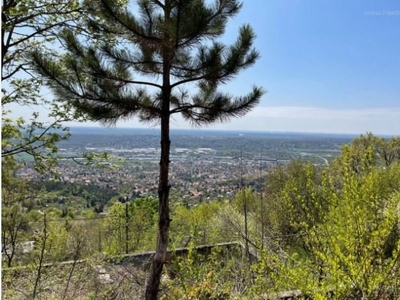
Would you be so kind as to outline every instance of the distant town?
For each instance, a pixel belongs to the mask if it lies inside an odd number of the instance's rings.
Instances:
[[[276,134],[217,132],[179,131],[172,134],[170,175],[171,193],[184,200],[189,199],[191,203],[211,199],[231,199],[242,185],[251,186],[256,190],[261,189],[269,170],[279,165],[284,165],[294,159],[309,160],[318,165],[327,165],[340,151],[341,145],[351,139],[347,136],[300,134]],[[59,176],[56,180],[64,182],[98,186],[104,188],[115,190],[131,198],[145,196],[156,196],[158,187],[159,139],[154,130],[140,130],[136,135],[134,130],[102,129],[81,129],[75,128],[71,139],[60,144],[61,156],[76,156],[78,161],[80,153],[94,152],[96,153],[105,152],[116,158],[120,158],[123,162],[116,163],[117,167],[109,168],[110,162],[105,162],[104,167],[83,165],[69,160],[61,160],[57,170]],[[29,165],[21,169],[19,175],[24,178],[31,179],[37,178],[37,174]],[[41,178],[45,180],[51,180],[49,175]]]

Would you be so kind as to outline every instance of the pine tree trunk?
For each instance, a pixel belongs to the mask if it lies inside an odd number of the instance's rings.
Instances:
[[[164,32],[163,59],[163,77],[161,117],[161,148],[160,171],[158,192],[159,204],[158,237],[156,251],[153,259],[149,276],[146,283],[145,300],[156,300],[158,295],[163,267],[166,261],[169,238],[169,228],[171,220],[169,214],[169,189],[170,191],[169,178],[170,148],[170,99],[171,95],[170,70],[174,49],[170,43],[171,41],[168,29]],[[164,4],[165,29],[169,28],[171,4],[170,1],[166,0]]]
[[[170,117],[169,112],[169,105],[170,91],[168,90],[163,92],[163,103],[161,121],[161,149],[160,172],[158,192],[159,200],[159,210],[158,231],[158,235],[156,252],[153,259],[149,276],[146,283],[145,299],[150,300],[156,300],[158,294],[162,272],[163,267],[167,257],[167,252],[169,237],[169,227],[170,223],[169,208],[169,193],[170,187],[168,178],[169,176],[170,138],[169,121]]]

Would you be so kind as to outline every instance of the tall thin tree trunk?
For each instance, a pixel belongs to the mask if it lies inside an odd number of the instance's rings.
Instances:
[[[169,238],[169,228],[171,220],[169,214],[169,193],[170,189],[169,180],[170,148],[170,99],[171,95],[170,72],[171,64],[174,53],[173,46],[171,49],[171,41],[169,30],[171,4],[169,0],[166,0],[164,4],[165,29],[164,34],[164,39],[166,42],[163,46],[163,76],[161,116],[161,150],[160,169],[158,193],[159,201],[159,209],[158,234],[156,252],[154,256],[149,276],[146,283],[146,287],[145,296],[146,300],[157,300],[163,267],[166,261]]]
[[[146,283],[146,287],[145,298],[148,300],[156,300],[158,294],[163,267],[166,261],[169,238],[169,228],[170,224],[169,207],[169,192],[170,188],[169,181],[170,145],[170,101],[169,73],[164,75],[164,81],[163,98],[161,118],[161,151],[159,183],[158,191],[159,203],[158,237],[157,242],[156,252],[153,259],[149,276]]]
[[[128,197],[126,197],[125,208],[125,254],[128,254],[129,252],[129,222],[128,205]]]
[[[169,155],[170,150],[169,127],[169,116],[163,116],[161,123],[161,150],[160,171],[159,186],[158,190],[159,202],[158,237],[156,252],[154,256],[149,277],[146,286],[146,299],[151,300],[157,299],[160,282],[163,266],[166,260],[169,237],[169,227],[170,223],[169,210],[169,192],[170,188],[168,179],[169,173]]]
[[[263,250],[264,246],[264,223],[265,223],[264,216],[264,212],[263,193],[264,183],[262,179],[263,165],[263,159],[262,161],[263,154],[263,150],[261,147],[260,156],[260,177],[259,181],[261,186],[260,187],[260,206],[261,226],[261,250]]]
[[[47,218],[46,211],[43,215],[43,223],[44,225],[41,248],[40,250],[39,263],[37,268],[35,282],[32,294],[32,299],[35,299],[38,293],[40,283],[42,275],[42,270],[45,257],[45,252],[48,235],[47,228]]]
[[[243,170],[243,154],[242,149],[241,147],[240,154],[240,170],[241,184],[240,182],[241,187],[242,199],[243,203],[244,219],[244,223],[245,229],[244,227],[245,233],[245,247],[247,259],[250,261],[251,257],[250,256],[249,244],[248,227],[248,214],[247,197],[246,192],[244,186],[244,180],[243,175],[244,177]]]

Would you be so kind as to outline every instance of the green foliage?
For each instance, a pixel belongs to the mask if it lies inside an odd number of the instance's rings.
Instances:
[[[207,204],[203,203],[191,208],[187,208],[183,206],[179,206],[175,208],[172,214],[173,221],[171,225],[171,230],[170,237],[174,247],[185,247],[189,245],[200,245],[211,244],[224,241],[227,241],[220,236],[220,229],[218,217],[221,208],[221,204],[215,202]]]
[[[253,188],[246,188],[241,190],[236,193],[235,198],[233,202],[233,207],[239,212],[243,212],[243,214],[245,209],[249,214],[258,210],[260,204],[258,195],[251,189]]]
[[[354,171],[360,173],[364,169],[370,166],[383,166],[387,167],[393,163],[400,160],[400,137],[393,137],[389,139],[375,136],[371,133],[367,133],[366,135],[362,135],[354,140],[348,145],[347,145],[349,153],[349,162]],[[343,161],[339,158],[335,163],[340,165]]]
[[[299,227],[311,227],[319,223],[326,208],[325,205],[325,201],[321,194],[320,189],[321,183],[320,174],[316,167],[308,163],[304,164],[298,162],[291,164],[289,172],[290,175],[282,192],[285,200],[285,208],[291,212],[290,217],[292,220],[291,224],[292,232],[290,233],[295,233],[299,231]]]
[[[291,162],[286,166],[279,167],[269,174],[268,174],[264,191],[263,210],[264,215],[262,219],[269,237],[283,246],[302,247],[302,242],[298,238],[301,233],[301,226],[312,226],[320,221],[326,209],[326,202],[321,192],[321,170],[317,167],[309,163],[297,160]]]
[[[109,210],[109,214],[105,220],[103,229],[105,244],[104,252],[111,255],[117,255],[143,250],[151,250],[154,246],[154,240],[155,236],[154,227],[156,223],[157,209],[157,200],[148,196],[147,198],[139,198],[135,200],[124,203],[117,202],[112,205]]]
[[[399,283],[399,279],[396,275],[399,271],[399,259],[400,239],[398,235],[399,217],[399,200],[400,170],[398,164],[393,164],[386,168],[376,167],[371,163],[370,152],[366,150],[359,159],[359,168],[355,169],[351,148],[345,146],[340,158],[341,174],[340,190],[338,189],[336,171],[325,170],[317,193],[312,170],[306,164],[303,179],[307,193],[302,193],[297,188],[295,196],[287,192],[283,195],[289,203],[300,200],[297,205],[303,213],[299,217],[294,206],[287,212],[293,227],[297,228],[306,250],[305,254],[265,251],[260,262],[255,267],[255,271],[259,274],[254,290],[260,292],[267,290],[263,286],[269,286],[270,291],[299,290],[318,299],[326,299],[331,292],[339,299],[378,299],[398,296],[395,288]],[[293,185],[288,186],[293,189]]]
[[[37,194],[40,194],[40,196],[35,204],[36,209],[46,206],[53,207],[63,210],[71,211],[72,214],[84,214],[86,209],[94,209],[106,206],[112,197],[114,197],[118,195],[117,191],[105,187],[101,187],[93,184],[88,185],[51,180],[52,181],[32,181],[28,183]]]
[[[241,261],[240,249],[231,249],[227,250],[222,247],[212,249],[209,254],[202,254],[198,253],[193,243],[190,243],[187,255],[176,257],[173,262],[169,265],[163,276],[163,284],[166,288],[160,298],[163,299],[212,299],[217,300],[230,299],[234,299],[242,294],[245,289],[245,285],[249,282],[249,274],[246,270],[245,262]]]
[[[28,186],[26,182],[16,177],[15,174],[17,167],[16,162],[11,158],[7,158],[2,162],[1,191],[1,208],[2,217],[1,236],[2,252],[5,254],[1,257],[6,259],[8,267],[11,267],[16,256],[20,255],[22,251],[20,244],[24,239],[24,237],[29,228],[28,217],[25,211],[32,208],[33,200],[35,196],[34,191]]]

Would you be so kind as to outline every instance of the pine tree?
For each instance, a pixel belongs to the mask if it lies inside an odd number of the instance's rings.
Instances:
[[[158,193],[159,201],[158,242],[151,269],[146,286],[146,299],[156,299],[163,266],[166,260],[170,222],[169,205],[169,190],[170,118],[178,113],[186,120],[197,126],[226,121],[230,118],[243,116],[258,104],[265,91],[259,87],[253,87],[250,93],[244,96],[236,97],[218,90],[218,86],[229,81],[241,71],[253,65],[260,56],[253,46],[255,35],[250,25],[244,25],[240,28],[238,38],[233,45],[227,46],[216,40],[224,33],[228,19],[236,15],[242,7],[241,3],[235,0],[216,0],[212,1],[192,0],[139,0],[134,3],[119,2],[108,0],[86,1],[88,16],[86,32],[92,32],[92,37],[89,41],[70,30],[64,30],[60,35],[68,49],[67,53],[60,59],[46,57],[43,53],[35,52],[33,56],[38,72],[46,78],[48,84],[59,98],[72,103],[77,110],[86,114],[93,120],[98,121],[106,125],[112,125],[121,120],[137,117],[144,122],[157,122],[161,128],[161,152]]]

